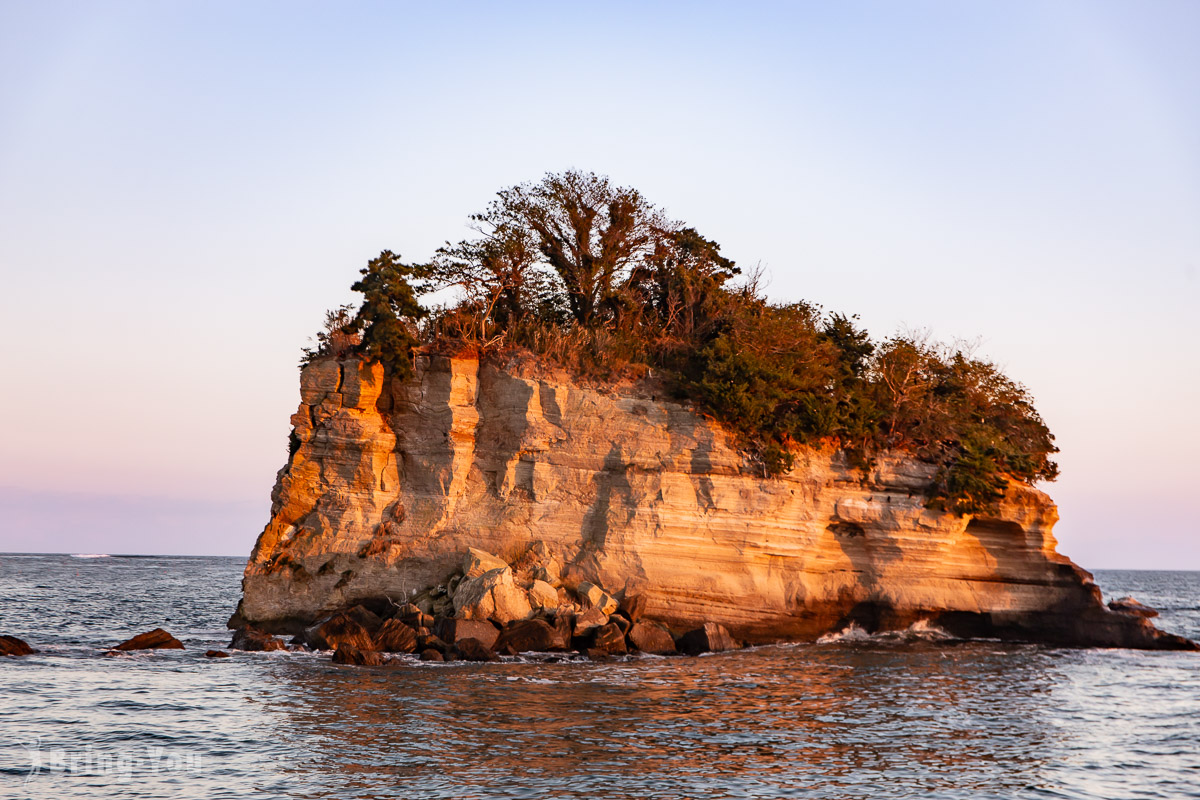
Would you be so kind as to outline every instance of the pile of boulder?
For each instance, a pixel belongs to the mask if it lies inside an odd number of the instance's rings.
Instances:
[[[543,543],[537,542],[512,564],[490,553],[470,548],[463,559],[461,570],[444,583],[421,592],[403,604],[371,598],[337,610],[305,629],[291,644],[315,650],[332,650],[335,664],[384,665],[395,658],[386,654],[416,654],[423,661],[497,661],[501,656],[528,653],[542,654],[546,660],[557,660],[576,653],[597,661],[633,653],[664,655],[726,651],[739,647],[722,625],[711,623],[680,633],[645,617],[645,597],[627,590],[614,593],[586,580],[573,584],[560,578],[560,565]],[[239,650],[275,650],[288,648],[282,640],[251,628],[237,630],[229,648]]]

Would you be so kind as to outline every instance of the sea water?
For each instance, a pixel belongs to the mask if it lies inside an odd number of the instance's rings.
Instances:
[[[811,644],[763,647],[696,658],[640,657],[606,663],[411,663],[383,669],[332,665],[327,653],[234,653],[229,659],[206,659],[203,651],[228,645],[225,621],[236,604],[244,560],[229,558],[122,557],[0,554],[0,632],[20,636],[42,652],[26,658],[0,658],[0,796],[16,798],[530,798],[563,797],[606,798],[1175,798],[1200,796],[1200,654],[1076,649],[952,640],[929,624],[882,637],[852,629]],[[1162,611],[1161,628],[1200,637],[1200,573],[1101,571],[1095,575],[1107,597],[1130,595]],[[101,656],[101,650],[159,625],[182,639],[188,649]]]

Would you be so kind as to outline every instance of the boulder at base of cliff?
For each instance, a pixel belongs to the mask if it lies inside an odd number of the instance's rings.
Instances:
[[[370,666],[382,666],[385,662],[385,657],[379,652],[360,650],[352,645],[343,643],[338,646],[332,658],[333,663],[349,665]]]
[[[589,582],[583,582],[578,585],[577,593],[586,608],[599,608],[606,616],[614,613],[619,607],[618,601],[598,586]]]
[[[625,637],[619,627],[611,623],[596,630],[590,649],[599,650],[615,655],[623,655],[627,653],[627,647]]]
[[[674,640],[669,632],[662,626],[657,623],[639,621],[633,625],[628,634],[629,641],[636,649],[642,652],[659,655],[673,654],[677,652]]]
[[[1107,605],[1109,609],[1118,612],[1132,614],[1146,618],[1151,618],[1156,617],[1160,614],[1157,610],[1142,603],[1132,597],[1127,597],[1122,598],[1110,601]]]
[[[385,621],[374,637],[375,645],[378,650],[386,652],[407,653],[413,652],[417,646],[417,633],[407,625],[395,618]]]
[[[358,604],[345,610],[345,614],[360,624],[368,633],[372,635],[381,627],[383,620],[376,614],[362,605]]]
[[[419,657],[420,661],[436,661],[440,662],[444,660],[443,654],[439,650],[432,648],[428,648],[421,651]]]
[[[178,640],[162,628],[157,628],[151,631],[140,634],[116,646],[112,650],[121,651],[128,651],[152,649],[184,649],[184,645]]]
[[[575,625],[575,615],[573,609],[569,607],[560,607],[547,621],[555,628],[565,646],[569,647],[571,642]]]
[[[430,649],[434,649],[445,655],[453,651],[453,646],[444,641],[436,635],[430,634],[418,634],[416,650],[418,652]]]
[[[494,555],[475,548],[468,548],[462,567],[463,574],[467,578],[475,578],[483,575],[488,572],[499,569],[507,569],[509,566],[507,562]]]
[[[535,609],[553,609],[559,607],[559,598],[558,591],[549,583],[539,579],[534,579],[528,591],[528,598],[531,606]]]
[[[395,614],[394,618],[415,630],[423,627],[432,628],[434,624],[434,617],[430,614],[424,611],[419,606],[409,603],[400,607]]]
[[[37,652],[24,641],[14,636],[8,635],[0,635],[0,655],[7,656],[22,656],[32,654]]]
[[[498,661],[499,657],[495,652],[476,639],[470,638],[466,638],[456,643],[457,654],[460,659],[468,661],[483,662]]]
[[[630,621],[635,623],[639,621],[645,611],[647,601],[644,595],[638,594],[628,594],[621,599],[618,610],[627,617]]]
[[[679,649],[691,655],[695,655],[705,652],[720,652],[739,648],[723,625],[715,623],[705,623],[702,627],[688,632],[678,642]]]
[[[471,620],[455,618],[443,618],[435,624],[434,632],[438,638],[451,644],[455,644],[463,639],[472,638],[477,639],[489,648],[494,646],[499,635],[499,630],[491,623],[484,620]]]
[[[588,636],[596,629],[608,624],[608,617],[600,608],[592,607],[575,617],[574,622],[574,636]]]
[[[335,650],[343,644],[348,644],[359,650],[370,651],[375,649],[373,639],[363,625],[343,612],[338,612],[329,618],[307,629],[304,635],[305,643],[316,650]]]
[[[464,578],[458,586],[454,595],[455,617],[476,620],[490,620],[502,624],[513,620],[529,618],[532,611],[526,591],[516,585],[512,570],[507,567],[495,569],[475,577]]]
[[[233,635],[229,648],[235,650],[257,652],[287,650],[286,644],[281,640],[264,632],[251,627],[238,629]]]
[[[542,652],[566,649],[566,644],[558,630],[543,619],[511,621],[499,635],[493,646],[496,651],[514,654],[524,652]]]

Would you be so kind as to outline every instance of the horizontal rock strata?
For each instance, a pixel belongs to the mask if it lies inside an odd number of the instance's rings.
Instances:
[[[717,622],[742,642],[813,638],[854,623],[868,630],[901,629],[924,619],[954,634],[1079,645],[1189,648],[1188,641],[1158,632],[1144,615],[1106,608],[1089,574],[1055,551],[1056,507],[1043,492],[1013,484],[993,517],[962,516],[926,509],[924,498],[932,468],[900,455],[885,455],[864,475],[834,450],[804,450],[786,476],[766,479],[721,427],[683,404],[667,401],[644,387],[594,388],[521,362],[499,365],[472,359],[420,355],[413,379],[385,382],[381,368],[355,361],[316,360],[301,372],[301,405],[294,417],[293,451],[273,490],[271,516],[246,567],[243,599],[231,624],[296,634],[340,607],[404,602],[425,591],[431,605],[423,612],[440,617],[530,617],[568,601],[554,593],[569,590],[582,608],[599,603],[612,609],[627,596],[639,605],[627,617],[662,623],[678,633]],[[667,639],[648,628],[637,634],[665,651]],[[535,594],[514,575],[541,582]]]

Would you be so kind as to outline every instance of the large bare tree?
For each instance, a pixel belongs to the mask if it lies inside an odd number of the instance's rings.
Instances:
[[[470,217],[481,239],[443,248],[442,257],[465,279],[517,300],[520,288],[539,267],[548,267],[563,285],[572,317],[583,325],[596,325],[611,317],[622,288],[636,266],[647,259],[678,226],[632,188],[614,186],[607,177],[571,169],[562,173],[548,173],[542,180],[501,190],[485,211]]]

